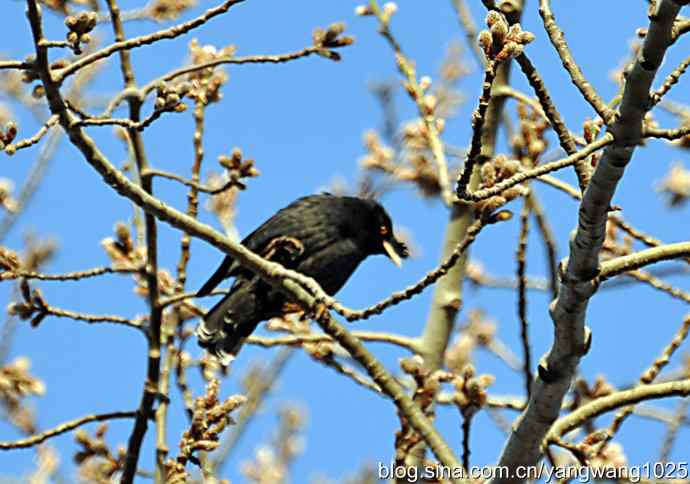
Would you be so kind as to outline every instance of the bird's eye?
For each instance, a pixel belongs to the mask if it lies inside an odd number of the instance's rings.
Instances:
[[[388,227],[384,225],[381,225],[379,229],[379,232],[381,236],[385,236],[388,235],[389,231]]]

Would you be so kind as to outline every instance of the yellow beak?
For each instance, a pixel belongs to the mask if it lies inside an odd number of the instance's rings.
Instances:
[[[384,240],[382,244],[386,253],[391,260],[397,265],[395,266],[402,267],[402,259],[395,250],[392,244],[388,240]]]

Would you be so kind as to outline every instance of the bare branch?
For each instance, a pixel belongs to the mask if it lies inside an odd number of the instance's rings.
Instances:
[[[642,385],[629,390],[617,392],[607,396],[598,398],[582,406],[564,417],[557,420],[553,425],[546,436],[542,445],[546,446],[558,440],[562,436],[586,422],[607,412],[629,405],[649,400],[679,396],[684,397],[690,395],[690,379],[649,385]]]
[[[83,425],[91,422],[112,420],[117,419],[134,418],[137,412],[129,411],[122,411],[100,414],[90,415],[78,418],[71,421],[60,424],[54,428],[28,438],[22,439],[12,442],[0,442],[0,450],[7,450],[32,447],[41,443],[52,437],[68,432]]]
[[[81,58],[58,72],[55,76],[54,82],[59,85],[63,83],[65,79],[77,72],[79,70],[93,63],[106,58],[117,52],[129,50],[158,42],[162,40],[173,39],[182,35],[204,24],[214,17],[226,12],[233,6],[245,0],[227,0],[220,5],[209,9],[201,15],[191,20],[151,34],[141,36],[126,40],[120,40],[114,43],[109,46]]]
[[[648,265],[662,261],[686,257],[690,255],[690,242],[683,242],[659,246],[639,251],[629,255],[616,258],[602,263],[598,278],[602,281],[620,274],[647,266]]]
[[[23,279],[32,279],[48,281],[72,281],[99,276],[106,274],[129,274],[139,272],[141,269],[132,268],[100,267],[82,271],[57,274],[47,274],[35,272],[17,271],[0,272],[0,281],[6,280]]]
[[[609,125],[613,120],[614,113],[611,110],[596,92],[590,83],[587,81],[578,65],[575,61],[565,40],[564,35],[556,23],[555,18],[551,10],[550,0],[539,0],[539,12],[541,16],[548,35],[572,81],[584,97],[604,121]]]
[[[537,166],[537,167],[526,171],[520,172],[509,178],[498,183],[491,187],[460,195],[462,200],[477,202],[494,196],[499,194],[505,190],[530,179],[537,178],[551,172],[573,165],[583,159],[602,148],[614,142],[613,137],[610,133],[606,133],[603,137],[591,143],[572,155],[563,159]]]
[[[536,465],[542,453],[541,441],[559,415],[561,403],[570,386],[580,359],[587,353],[590,342],[589,330],[585,326],[586,306],[597,287],[595,280],[598,273],[599,257],[605,234],[605,227],[611,201],[625,168],[642,137],[642,122],[648,108],[649,89],[671,39],[673,24],[682,4],[674,0],[660,0],[655,13],[651,16],[649,32],[635,62],[626,79],[619,117],[611,125],[610,130],[615,136],[613,143],[607,147],[598,163],[580,207],[578,228],[570,248],[568,263],[562,275],[558,298],[552,303],[550,312],[555,326],[554,342],[549,352],[541,361],[528,405],[509,438],[501,454],[499,465],[515,470],[517,466]],[[541,0],[540,6],[547,28],[551,29],[552,40],[563,52],[562,59],[568,60],[567,51],[563,51],[557,29],[550,13],[548,0]],[[581,89],[606,121],[610,114],[602,107],[602,103],[585,84],[580,83]],[[492,479],[492,484],[517,482],[515,478],[505,479]]]

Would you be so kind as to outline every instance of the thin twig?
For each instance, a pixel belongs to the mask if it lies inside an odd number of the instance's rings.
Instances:
[[[54,126],[58,124],[58,118],[56,115],[52,115],[42,126],[37,132],[36,134],[29,138],[21,140],[16,143],[5,146],[5,151],[12,154],[18,150],[19,150],[33,146],[39,142],[50,130]]]
[[[289,347],[279,352],[263,371],[253,377],[250,381],[246,392],[247,400],[242,406],[233,429],[214,456],[209,467],[217,473],[221,472],[229,457],[263,402],[265,398],[277,382],[293,352]]]
[[[672,421],[668,426],[666,434],[663,439],[658,461],[666,464],[669,461],[673,447],[678,435],[678,432],[683,422],[687,419],[688,411],[690,408],[690,399],[684,399],[679,402],[674,415]]]
[[[588,421],[605,413],[625,406],[649,400],[679,396],[684,397],[690,395],[690,379],[671,382],[638,386],[632,389],[613,393],[607,396],[601,397],[583,405],[569,414],[557,420],[550,429],[544,440],[544,446],[551,444],[564,435]]]
[[[300,346],[306,343],[335,342],[331,337],[325,334],[307,333],[309,334],[298,334],[274,337],[265,337],[252,335],[247,339],[247,343],[266,348],[270,348],[276,346]],[[365,331],[353,331],[352,334],[363,341],[392,344],[408,350],[414,353],[419,352],[419,344],[417,339],[396,334],[388,333]]]
[[[92,118],[83,118],[76,122],[81,126],[119,126],[130,130],[143,131],[151,125],[155,121],[161,117],[163,113],[171,111],[162,109],[156,109],[143,120],[135,122],[130,119],[91,117]]]
[[[567,155],[571,155],[577,152],[577,146],[573,137],[572,137],[559,112],[556,108],[547,90],[543,80],[525,53],[522,53],[516,60],[536,94],[544,114],[557,135],[560,144]],[[589,168],[585,159],[582,159],[574,164],[576,174],[581,191],[584,192],[589,182],[590,174]]]
[[[619,257],[603,262],[599,274],[600,280],[604,280],[620,274],[642,268],[648,265],[667,260],[690,256],[690,242],[681,242],[679,243],[669,244],[645,249],[625,256]]]
[[[670,141],[674,141],[687,136],[690,135],[690,125],[674,129],[666,129],[650,127],[645,127],[644,132],[645,137],[659,138],[666,139]]]
[[[218,187],[212,187],[202,184],[197,180],[189,180],[179,175],[161,170],[149,168],[142,176],[145,177],[153,177],[155,176],[176,181],[184,185],[194,189],[200,192],[206,193],[211,195],[215,195],[223,192],[233,187],[238,186],[238,180],[231,178]]]
[[[73,311],[50,306],[45,306],[42,310],[48,315],[50,315],[61,318],[68,318],[89,323],[89,324],[102,323],[112,323],[131,327],[140,330],[144,329],[144,320],[140,318],[136,319],[130,319],[116,315],[97,315]]]
[[[534,190],[530,190],[526,200],[529,205],[530,211],[534,216],[546,250],[547,266],[549,274],[549,288],[553,297],[557,297],[558,285],[558,270],[557,243],[551,227],[549,223],[545,212]],[[529,288],[529,282],[527,279],[527,288]]]
[[[311,46],[300,50],[283,54],[269,55],[233,56],[219,57],[212,60],[201,63],[188,66],[174,70],[146,84],[141,90],[142,95],[146,96],[156,88],[162,82],[168,82],[184,75],[211,68],[223,65],[262,64],[280,64],[307,57],[316,54],[324,48]]]
[[[556,23],[554,16],[551,9],[550,0],[539,0],[539,13],[542,18],[545,29],[562,62],[564,67],[570,76],[571,80],[583,96],[606,123],[610,124],[613,120],[614,113],[608,107],[601,97],[598,95],[592,85],[587,81],[578,65],[575,61],[565,40],[564,34]]]
[[[656,289],[666,293],[672,297],[690,304],[690,293],[684,291],[672,285],[653,275],[649,272],[638,270],[633,270],[626,273],[625,275],[647,284]]]
[[[660,88],[651,95],[651,101],[653,105],[658,104],[662,99],[680,79],[690,65],[690,56],[688,56],[669,74],[663,82]]]
[[[457,195],[463,200],[477,202],[494,196],[499,194],[505,190],[521,183],[527,180],[540,177],[548,173],[573,165],[588,156],[613,142],[613,135],[607,132],[603,137],[587,145],[574,154],[560,160],[540,165],[532,169],[520,172],[507,179],[500,182],[493,186],[470,193],[465,192]]]
[[[470,226],[464,239],[458,244],[450,255],[436,268],[428,273],[419,281],[415,284],[410,286],[402,291],[395,292],[385,299],[367,308],[359,310],[353,310],[345,307],[330,297],[326,296],[318,298],[320,302],[324,303],[328,307],[334,310],[343,316],[349,321],[354,321],[368,318],[373,315],[379,314],[388,308],[407,300],[420,293],[426,288],[433,284],[447,273],[460,259],[485,225],[487,223],[482,220],[477,220]]]
[[[117,52],[125,51],[155,43],[162,40],[171,39],[178,37],[206,23],[211,19],[226,12],[233,6],[245,0],[227,0],[220,5],[209,9],[199,16],[191,20],[151,34],[141,36],[126,40],[119,40],[112,44],[91,54],[82,57],[65,68],[57,72],[55,76],[54,82],[58,85],[62,84],[67,78],[75,73],[79,70],[93,63],[106,58]]]
[[[137,412],[129,411],[121,411],[108,413],[90,415],[78,418],[61,424],[51,429],[30,437],[12,442],[0,442],[0,450],[7,450],[32,447],[41,443],[53,437],[70,431],[83,425],[91,422],[112,420],[117,419],[134,418]]]
[[[491,99],[493,82],[496,76],[496,64],[493,60],[486,63],[484,71],[484,78],[482,86],[482,93],[479,99],[478,104],[472,116],[472,133],[470,149],[462,172],[458,177],[456,189],[456,194],[461,199],[465,199],[469,196],[467,189],[476,163],[482,163],[480,159],[482,143],[483,128],[489,103]]]
[[[686,316],[677,332],[674,336],[671,341],[663,350],[661,354],[640,376],[639,381],[639,385],[648,385],[652,383],[663,369],[670,361],[670,359],[679,347],[686,339],[690,330],[690,316]],[[599,444],[597,454],[601,453],[605,447],[607,443],[611,441],[629,415],[633,413],[634,407],[632,405],[623,408],[617,412],[613,420],[608,429],[606,439]]]
[[[472,420],[475,413],[471,412],[466,415],[463,415],[462,430],[462,447],[463,451],[462,456],[462,460],[464,469],[469,470],[470,468],[470,454],[471,456],[470,437]]]
[[[529,398],[531,391],[531,385],[533,381],[531,355],[531,347],[529,337],[529,326],[527,316],[526,271],[526,257],[530,210],[527,202],[524,203],[520,215],[520,232],[516,254],[517,264],[518,298],[518,315],[520,323],[520,336],[522,344],[523,354],[523,370],[525,381],[525,386],[527,398]]]
[[[8,280],[23,279],[31,280],[32,279],[47,281],[72,281],[99,276],[106,274],[128,274],[140,272],[141,269],[132,268],[100,267],[82,271],[57,274],[50,274],[28,271],[14,271],[0,272],[0,281]]]
[[[429,145],[438,170],[438,182],[440,187],[442,200],[449,206],[452,200],[448,167],[443,144],[441,140],[436,118],[433,111],[426,103],[426,94],[417,80],[414,64],[403,52],[399,42],[394,37],[389,27],[390,18],[385,15],[376,0],[370,0],[368,4],[371,11],[379,22],[379,33],[386,39],[396,55],[397,68],[406,80],[406,86],[417,106],[420,118],[424,124]]]
[[[146,378],[136,419],[129,437],[124,467],[121,479],[122,484],[131,484],[134,478],[143,440],[148,427],[148,423],[159,388],[160,371],[162,310],[159,306],[157,227],[156,220],[152,215],[147,213],[145,217],[146,269],[145,274],[150,312],[149,319],[148,348]],[[139,37],[139,44],[136,38],[126,42],[119,9],[116,0],[108,0],[107,4],[111,15],[111,22],[115,37],[116,43],[89,56],[84,57],[69,66],[59,74],[54,84],[43,82],[46,89],[58,89],[59,84],[71,73],[89,64],[116,52],[120,53],[120,67],[125,88],[135,88],[136,84],[129,49],[135,46],[153,42],[165,38],[172,38],[204,23],[208,18],[202,20],[211,10],[194,20],[148,36]],[[152,181],[141,178],[141,173],[149,167],[140,130],[129,127],[127,130],[142,190],[149,194],[153,193]],[[141,100],[131,97],[129,101],[129,119],[136,124],[141,121]],[[161,475],[164,467],[156,450],[156,474]],[[103,57],[98,57],[99,53],[104,53]],[[123,48],[112,48],[119,46]],[[70,129],[81,129],[77,127]]]
[[[8,70],[12,69],[21,70],[33,69],[33,64],[22,61],[16,60],[10,60],[8,61],[0,61],[0,70]]]

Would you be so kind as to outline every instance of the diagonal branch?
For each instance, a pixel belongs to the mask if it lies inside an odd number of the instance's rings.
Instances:
[[[129,411],[121,411],[102,414],[87,415],[68,422],[63,423],[51,429],[30,437],[11,442],[0,442],[0,450],[7,450],[32,447],[41,443],[52,437],[57,436],[70,431],[91,422],[103,421],[117,419],[134,418],[137,412]]]
[[[614,114],[586,79],[578,65],[575,61],[565,40],[564,35],[556,23],[550,4],[550,0],[539,0],[539,12],[542,18],[544,25],[549,37],[573,83],[578,89],[587,101],[607,124],[613,123]]]
[[[541,441],[558,417],[562,401],[571,384],[580,360],[588,350],[590,342],[589,330],[585,326],[587,303],[597,288],[596,278],[599,273],[599,255],[605,236],[605,227],[612,198],[625,169],[642,137],[642,121],[649,107],[649,89],[666,50],[672,42],[673,23],[682,5],[687,4],[687,0],[661,0],[650,20],[649,32],[633,66],[626,79],[619,117],[609,126],[615,141],[605,149],[580,204],[578,229],[570,247],[570,256],[566,267],[562,274],[559,294],[550,309],[555,328],[554,343],[548,354],[542,359],[527,407],[517,422],[502,452],[499,463],[514,472],[519,466],[535,466],[541,456]],[[492,483],[510,483],[520,481],[514,478],[492,479]],[[541,0],[541,6],[548,9],[548,0]]]
[[[221,5],[211,8],[198,17],[186,22],[176,25],[164,30],[126,40],[120,40],[102,49],[81,58],[58,72],[54,80],[58,85],[64,82],[64,80],[75,73],[79,70],[93,63],[106,58],[117,52],[124,51],[150,44],[163,40],[176,38],[204,24],[214,17],[226,12],[233,6],[245,0],[226,0]]]
[[[690,379],[671,382],[638,386],[632,389],[613,393],[605,397],[598,398],[582,406],[573,412],[557,421],[550,430],[544,441],[545,445],[558,440],[561,436],[576,428],[591,419],[613,410],[633,404],[648,400],[664,398],[675,396],[690,396]]]

